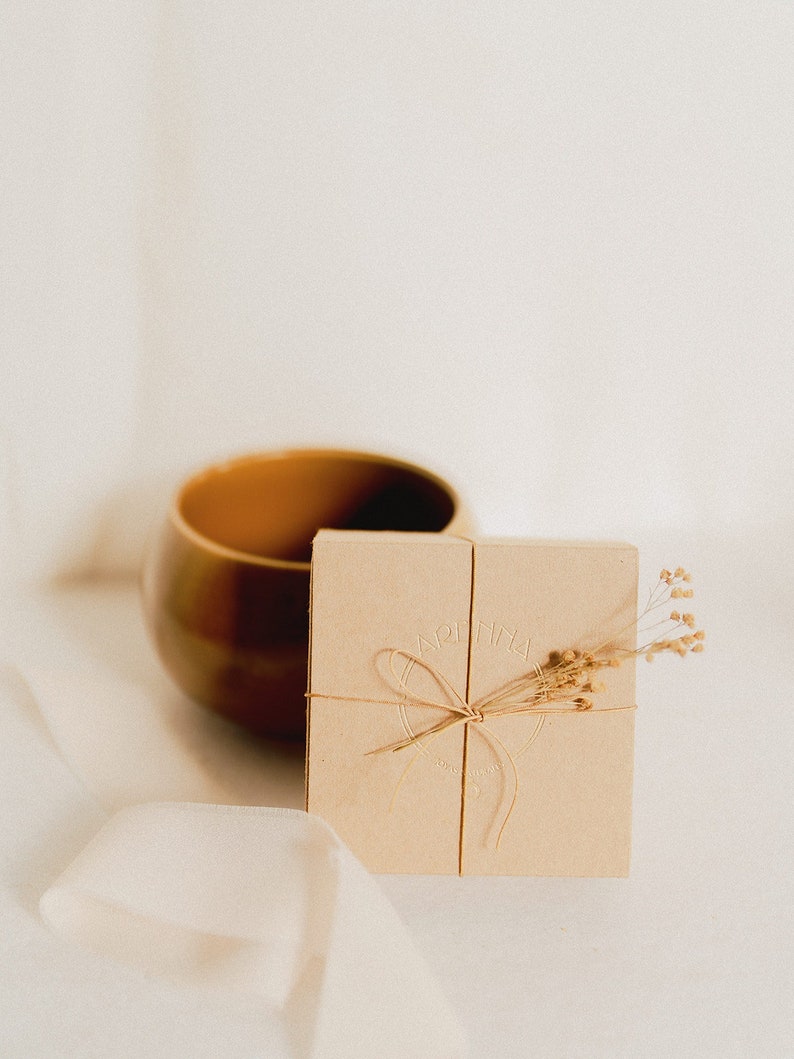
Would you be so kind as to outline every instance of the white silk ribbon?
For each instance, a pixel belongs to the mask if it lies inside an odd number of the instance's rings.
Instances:
[[[41,897],[41,915],[57,933],[99,953],[198,988],[244,995],[281,1011],[293,1056],[329,1059],[375,1054],[386,1059],[453,1059],[466,1053],[461,1027],[431,971],[377,883],[321,818],[290,808],[167,801],[152,801],[118,808],[95,837]],[[56,682],[30,681],[46,701],[39,704],[46,719],[58,712]],[[50,726],[58,743],[58,726]],[[111,800],[118,806],[118,789]]]

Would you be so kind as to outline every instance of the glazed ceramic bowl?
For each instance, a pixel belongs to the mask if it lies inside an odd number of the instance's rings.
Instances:
[[[189,478],[176,493],[167,518],[144,563],[142,586],[145,617],[159,655],[171,677],[193,699],[257,733],[293,739],[304,738],[311,544],[318,528],[338,528],[438,532],[468,532],[469,520],[455,491],[446,482],[420,467],[383,456],[347,451],[312,449],[248,455],[209,467]]]

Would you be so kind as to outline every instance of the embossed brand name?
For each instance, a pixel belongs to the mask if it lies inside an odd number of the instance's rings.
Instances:
[[[499,762],[490,765],[474,769],[470,769],[466,771],[466,777],[471,779],[485,777],[503,769],[503,764]],[[449,772],[453,775],[459,775],[462,771],[460,767],[453,765],[445,760],[437,757],[433,763],[438,767]]]
[[[498,622],[486,622],[475,620],[472,638],[474,644],[484,643],[492,647],[500,648],[510,653],[518,655],[527,662],[532,638],[519,636],[518,629],[510,627]],[[467,639],[469,624],[468,620],[449,623],[443,623],[428,635],[418,634],[416,641],[416,653],[420,658],[447,645],[455,644]]]

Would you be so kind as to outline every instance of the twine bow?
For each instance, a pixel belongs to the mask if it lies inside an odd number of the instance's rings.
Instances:
[[[548,681],[541,666],[534,664],[533,670],[473,702],[467,701],[441,671],[422,658],[402,649],[387,649],[390,673],[402,699],[379,699],[368,696],[327,695],[311,691],[308,696],[348,702],[363,702],[400,708],[402,724],[407,733],[405,738],[367,752],[368,756],[400,751],[413,746],[421,752],[446,731],[460,725],[465,725],[461,780],[461,811],[459,837],[459,863],[462,864],[467,776],[468,734],[470,726],[509,764],[513,781],[512,795],[496,839],[497,851],[518,799],[520,782],[516,761],[532,744],[539,735],[547,715],[589,712],[592,707],[577,700],[550,699]],[[530,714],[536,716],[536,724],[526,741],[515,755],[488,725],[488,721],[501,717]],[[404,711],[406,706],[446,711],[446,717],[420,732],[413,732]],[[417,666],[425,671],[443,692],[448,701],[439,701],[415,690],[409,683]],[[408,774],[418,758],[418,753],[409,761],[398,780],[390,802],[390,812]],[[600,708],[592,712],[614,712],[636,709],[634,705]],[[400,671],[394,666],[397,659],[405,661]]]
[[[474,726],[474,731],[510,765],[513,781],[512,797],[496,838],[497,850],[518,798],[520,782],[516,761],[537,738],[547,715],[585,712],[592,708],[575,700],[559,701],[554,706],[548,702],[545,677],[541,667],[535,663],[532,672],[516,679],[473,702],[468,702],[439,670],[427,661],[405,650],[392,649],[388,651],[390,673],[403,697],[402,701],[367,700],[400,707],[402,723],[407,732],[406,738],[371,751],[369,755],[396,752],[413,746],[423,750],[443,733],[459,725]],[[505,744],[489,727],[487,722],[497,717],[534,714],[538,721],[527,740],[514,755]],[[448,716],[420,732],[413,732],[403,710],[405,706],[445,710]],[[416,666],[425,671],[446,695],[448,701],[438,701],[414,690],[409,683]],[[463,836],[467,770],[467,743],[464,738],[462,781],[461,846]],[[410,770],[418,758],[418,754],[408,762],[398,781],[390,803],[390,810]],[[400,671],[394,666],[399,658],[405,662]],[[635,707],[614,707],[599,711],[631,709]]]

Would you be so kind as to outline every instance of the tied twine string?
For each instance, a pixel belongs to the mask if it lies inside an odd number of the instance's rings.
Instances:
[[[532,671],[504,685],[473,703],[469,701],[472,664],[472,636],[475,594],[476,543],[469,539],[472,548],[469,609],[469,635],[467,647],[466,692],[463,697],[440,671],[420,657],[400,649],[387,649],[390,673],[402,696],[400,700],[376,699],[369,697],[329,695],[308,691],[306,698],[320,697],[339,702],[362,702],[400,707],[406,738],[368,752],[367,756],[399,751],[415,746],[417,752],[404,769],[397,782],[389,806],[391,812],[398,794],[408,774],[418,758],[442,733],[460,725],[464,726],[461,773],[461,805],[459,835],[458,870],[463,873],[468,746],[468,734],[473,730],[499,755],[499,750],[510,765],[513,782],[512,797],[498,832],[496,843],[497,852],[510,818],[518,801],[520,782],[516,759],[528,749],[539,735],[546,716],[556,714],[576,714],[591,711],[593,707],[578,700],[553,699],[551,685],[542,667],[535,662]],[[538,720],[527,741],[515,755],[488,726],[488,721],[500,717],[533,714]],[[406,706],[445,710],[449,716],[421,732],[414,734],[403,713]],[[417,666],[424,670],[436,683],[448,701],[441,702],[414,691],[408,683]],[[598,708],[595,713],[620,712],[636,709],[636,705]],[[397,657],[406,660],[399,674],[394,664]]]
[[[407,733],[405,738],[368,752],[367,756],[396,752],[415,746],[418,752],[408,763],[398,779],[389,806],[390,812],[410,771],[422,752],[426,752],[431,743],[445,732],[461,725],[470,726],[497,754],[509,763],[513,782],[512,796],[497,835],[496,846],[498,850],[505,830],[516,805],[520,790],[520,779],[516,761],[529,747],[540,733],[545,717],[550,715],[590,712],[592,708],[571,700],[557,700],[557,705],[548,704],[549,687],[541,666],[535,664],[532,672],[516,679],[472,703],[468,702],[436,667],[418,656],[402,649],[388,649],[389,671],[396,687],[402,695],[402,699],[378,699],[367,696],[324,695],[317,692],[307,693],[309,698],[318,697],[344,702],[363,702],[401,708],[407,705],[421,709],[444,710],[447,716],[420,732],[413,732],[403,717]],[[528,740],[514,755],[501,739],[490,729],[487,722],[500,717],[531,714],[537,718],[537,723]],[[445,695],[447,701],[441,701],[415,691],[409,684],[417,666],[426,672]],[[637,709],[631,706],[597,708],[596,713],[619,712]],[[460,842],[462,847],[466,819],[461,813]],[[466,764],[464,755],[461,780],[464,785]],[[403,666],[398,669],[396,661],[403,660]]]

